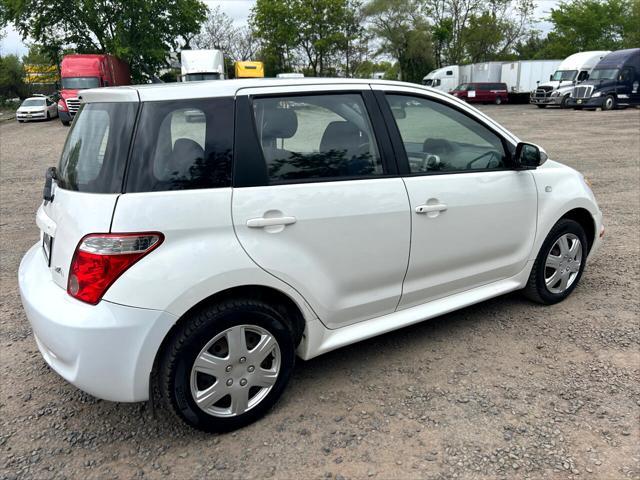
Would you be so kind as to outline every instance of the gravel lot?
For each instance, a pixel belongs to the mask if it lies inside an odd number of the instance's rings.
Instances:
[[[288,391],[270,415],[258,423],[237,432],[220,436],[206,435],[173,423],[165,412],[152,412],[147,404],[120,404],[97,400],[65,382],[47,367],[39,354],[21,305],[17,288],[17,269],[23,253],[39,238],[34,215],[40,202],[45,168],[56,163],[68,130],[57,121],[30,124],[0,123],[0,224],[0,327],[1,382],[0,411],[0,478],[297,478],[310,479],[399,478],[588,478],[601,479],[640,478],[640,185],[640,110],[605,112],[563,111],[512,105],[481,108],[523,138],[544,145],[552,157],[581,170],[591,179],[605,217],[607,236],[600,254],[589,264],[577,290],[565,303],[544,308],[511,294],[298,364]]]

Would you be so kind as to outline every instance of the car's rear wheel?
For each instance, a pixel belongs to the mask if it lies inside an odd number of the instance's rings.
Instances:
[[[542,304],[552,304],[560,302],[570,295],[577,285],[584,269],[588,251],[588,244],[585,232],[580,224],[570,219],[561,219],[552,229],[545,240],[534,263],[528,282],[523,293],[529,298]]]
[[[498,105],[502,104],[502,98],[498,96],[495,100],[495,104]]]
[[[537,104],[536,106],[539,108],[544,109],[542,108],[546,108],[547,105],[543,104]]]
[[[285,388],[293,369],[295,358],[295,347],[292,333],[285,320],[278,311],[268,304],[251,300],[228,300],[195,313],[186,320],[172,338],[162,354],[159,366],[159,390],[166,404],[181,420],[198,429],[210,432],[229,431],[250,424],[265,414],[276,402]]]

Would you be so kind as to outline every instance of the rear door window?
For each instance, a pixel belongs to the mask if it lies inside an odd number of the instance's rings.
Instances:
[[[126,183],[126,192],[138,192],[228,187],[231,183],[231,169],[234,121],[233,116],[234,102],[232,97],[210,99],[150,102],[143,104]]]
[[[381,159],[373,131],[362,97],[358,94],[321,94],[323,95],[259,98],[253,100],[256,129],[266,164],[270,184],[315,179],[327,179],[377,176],[384,173]]]
[[[92,103],[83,105],[76,116],[66,141],[60,161],[56,183],[60,188],[90,193],[116,193],[121,192],[125,167],[131,139],[138,103]]]

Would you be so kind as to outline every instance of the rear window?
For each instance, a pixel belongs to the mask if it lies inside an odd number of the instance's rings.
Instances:
[[[65,144],[58,168],[57,183],[60,188],[90,193],[116,193],[121,192],[126,161],[131,139],[137,106],[137,103],[92,103],[82,105],[74,121]]]
[[[125,192],[140,192],[228,187],[231,185],[231,169],[234,121],[234,101],[232,97],[221,98],[173,101],[147,102],[143,103],[126,181]]]

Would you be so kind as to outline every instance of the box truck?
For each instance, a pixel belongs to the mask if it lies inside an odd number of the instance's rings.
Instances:
[[[544,108],[549,105],[555,105],[565,109],[574,86],[587,80],[595,66],[611,51],[588,51],[574,54],[564,59],[554,72],[549,76],[549,80],[539,84],[531,94],[530,103],[536,105],[540,108]]]
[[[185,82],[192,81],[217,80],[225,78],[225,67],[223,54],[221,50],[211,49],[202,49],[198,50],[182,50],[180,54],[181,64],[181,72],[180,81]]]
[[[60,99],[58,103],[58,114],[63,124],[69,126],[80,106],[80,101],[78,97],[78,92],[84,89],[124,85],[131,85],[131,77],[128,64],[114,56],[106,54],[71,54],[63,57],[60,67],[61,84]]]

